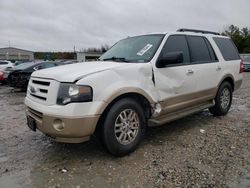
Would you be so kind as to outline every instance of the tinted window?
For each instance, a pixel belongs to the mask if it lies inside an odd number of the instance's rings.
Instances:
[[[212,61],[217,61],[218,59],[209,41],[205,38],[204,39],[206,43],[210,54],[210,59],[211,57]]]
[[[209,50],[205,41],[203,37],[193,36],[189,36],[187,37],[188,39],[191,55],[191,61],[194,62],[210,62],[211,60]]]
[[[226,38],[221,38],[215,37],[213,38],[215,42],[220,50],[224,59],[227,61],[233,60],[237,60],[241,58],[240,57],[237,49],[234,44],[230,39]]]
[[[23,63],[16,66],[15,67],[16,70],[22,70],[27,68],[33,65],[35,63],[30,62],[28,63]]]
[[[189,52],[187,42],[185,36],[181,35],[173,35],[168,38],[166,43],[165,44],[161,53],[160,57],[162,57],[166,56],[167,53],[176,52],[182,52],[183,54],[183,62],[190,62]]]

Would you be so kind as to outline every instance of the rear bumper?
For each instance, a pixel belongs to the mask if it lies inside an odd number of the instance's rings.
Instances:
[[[34,110],[28,107],[27,107],[26,111],[26,115],[31,117],[35,120],[36,124],[36,128],[38,129],[45,134],[55,139],[55,141],[69,143],[78,143],[83,142],[89,140],[90,137],[94,132],[99,116],[91,116],[79,118],[67,118],[58,116],[56,117],[54,116],[44,115],[40,112]]]
[[[243,64],[244,70],[245,71],[250,71],[250,64]]]

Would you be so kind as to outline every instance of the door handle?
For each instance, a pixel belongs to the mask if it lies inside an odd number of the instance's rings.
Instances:
[[[216,71],[220,71],[222,68],[219,66],[217,66]]]
[[[187,71],[187,74],[193,74],[194,72],[194,71],[190,69],[190,70]]]

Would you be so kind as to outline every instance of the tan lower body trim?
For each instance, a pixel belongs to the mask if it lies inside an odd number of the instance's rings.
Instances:
[[[208,102],[194,106],[177,111],[161,116],[157,118],[155,118],[149,119],[148,126],[152,126],[151,127],[155,126],[159,126],[164,124],[178,119],[194,113],[202,110],[206,108],[208,108],[214,106],[214,102],[212,101],[208,101]]]
[[[38,115],[39,112],[33,110],[29,108],[26,111],[27,116],[31,116],[36,122],[37,129],[38,129],[45,134],[53,138],[57,141],[62,142],[75,143],[79,143],[88,140],[90,136],[94,133],[99,117],[100,116],[92,116],[80,118],[71,118],[57,117],[46,115],[45,115],[41,113]]]
[[[217,90],[217,88],[213,88],[211,89],[210,89],[198,92],[187,94],[175,97],[170,98],[165,100],[165,101],[160,102],[160,103],[162,107],[162,111],[161,115],[163,115],[169,113],[185,108],[192,106],[197,105],[215,98]]]

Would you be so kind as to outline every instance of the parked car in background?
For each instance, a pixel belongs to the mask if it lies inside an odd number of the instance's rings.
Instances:
[[[244,71],[250,71],[250,54],[249,56],[245,56],[243,57],[243,61]]]
[[[14,66],[13,63],[12,63],[9,61],[4,60],[0,60],[0,70],[3,70],[8,67],[13,67]]]
[[[24,60],[19,60],[14,62],[14,66],[17,66],[21,64],[30,62],[32,61]]]
[[[26,67],[23,69],[15,70],[10,73],[9,74],[7,80],[8,84],[10,87],[19,88],[25,90],[27,89],[27,86],[31,75],[34,71],[44,69],[53,67],[58,66],[61,64],[57,62],[43,62],[41,63],[33,63],[27,67]]]
[[[2,71],[0,71],[0,83],[3,83],[4,81],[4,76],[2,75],[4,75]]]
[[[10,73],[16,70],[23,70],[35,64],[33,63],[35,62],[28,62],[26,63],[19,64],[17,65],[12,67],[8,67],[3,70],[4,78],[5,82],[6,81]]]

